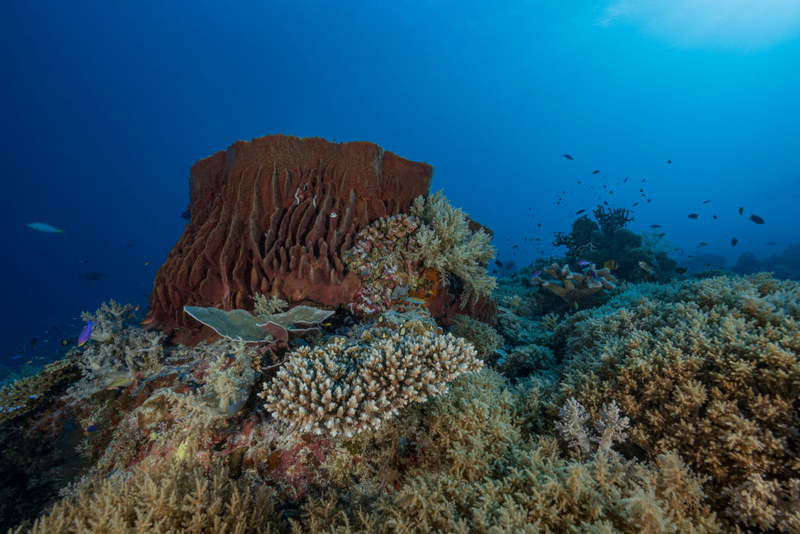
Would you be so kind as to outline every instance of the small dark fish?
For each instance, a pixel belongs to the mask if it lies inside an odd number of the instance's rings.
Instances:
[[[541,227],[541,223],[537,223],[537,227]]]
[[[186,220],[189,221],[191,220],[191,215],[189,210],[187,210],[181,214],[181,217]]]
[[[586,211],[584,210],[586,209],[581,209],[576,212],[576,215],[578,215]]]
[[[519,247],[519,245],[513,245],[512,248],[515,249]]]
[[[753,214],[750,214],[752,215],[748,218],[752,221],[757,224],[764,224],[764,219],[757,215]]]
[[[30,341],[30,346],[34,346],[36,345],[38,341],[38,337],[32,337]]]
[[[493,273],[491,274],[497,274],[498,272],[498,270],[497,269],[493,269],[491,272]]]
[[[739,211],[738,209],[740,216],[743,215],[743,206],[740,206]]]
[[[706,200],[701,203],[705,204],[709,203],[712,201],[710,200]]]
[[[713,216],[714,221],[715,220],[717,219],[717,215],[715,213]]]
[[[698,218],[698,214],[694,213],[690,214],[687,216],[692,219],[696,219]]]
[[[675,267],[675,272],[679,274],[684,274],[686,273],[688,269],[684,267],[677,267],[676,269]]]
[[[133,248],[135,244],[133,243],[128,243],[126,246],[126,248]]]
[[[67,338],[63,338],[61,341],[62,346],[67,346],[72,342]]]
[[[732,238],[731,242],[731,246],[734,247],[738,243],[738,239],[734,238]]]
[[[88,264],[88,260],[84,259],[82,259],[78,261],[78,263],[84,265]]]
[[[703,246],[707,246],[708,244],[704,242],[700,242],[698,246],[698,247]]]
[[[652,226],[651,224],[651,228],[661,228],[661,226],[657,224],[653,224]]]
[[[598,174],[599,174],[600,170],[594,170],[591,174],[593,175]]]
[[[85,280],[96,281],[101,281],[107,279],[106,275],[102,273],[92,272],[88,272],[86,273],[81,273],[77,275],[77,277]]]
[[[772,241],[765,243],[768,245],[775,245],[778,243],[774,241]]]
[[[668,161],[667,159],[667,164],[671,164],[672,162],[670,158]]]
[[[562,156],[569,160],[574,160],[574,159],[571,155],[567,154],[565,154]]]
[[[637,202],[631,205],[633,206],[630,207],[634,207],[638,205],[638,202]]]
[[[500,260],[495,260],[494,262],[498,267],[502,268],[503,266],[502,262],[498,261]]]
[[[53,324],[52,327],[53,330],[57,330],[58,329],[57,325]]]

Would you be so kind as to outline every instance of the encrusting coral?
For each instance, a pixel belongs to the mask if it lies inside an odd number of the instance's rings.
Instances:
[[[426,333],[418,336],[410,335],[403,337],[397,334],[363,345],[346,346],[345,341],[339,337],[323,347],[310,348],[302,347],[293,352],[270,383],[266,384],[260,396],[265,399],[265,406],[276,418],[296,426],[300,432],[350,436],[368,429],[376,429],[385,421],[395,416],[411,402],[424,402],[427,398],[447,392],[447,383],[460,374],[480,369],[483,363],[477,359],[475,349],[465,341],[450,334],[439,336]]]

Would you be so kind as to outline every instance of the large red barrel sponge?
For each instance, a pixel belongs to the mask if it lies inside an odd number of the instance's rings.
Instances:
[[[353,243],[355,234],[377,219],[408,212],[412,199],[429,193],[433,167],[424,163],[409,161],[368,142],[331,143],[323,139],[272,135],[246,142],[238,141],[225,150],[197,162],[190,170],[190,222],[155,277],[148,319],[164,330],[177,332],[176,342],[190,343],[208,336],[183,311],[184,305],[252,309],[254,293],[276,295],[294,305],[302,302],[325,306],[347,305],[360,286],[359,277],[345,268],[341,256]]]

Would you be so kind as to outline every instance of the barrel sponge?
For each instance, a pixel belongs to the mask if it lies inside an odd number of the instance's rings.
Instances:
[[[343,339],[337,339],[327,345],[313,348],[302,347],[290,354],[287,361],[259,395],[266,400],[265,407],[278,419],[295,426],[300,431],[321,434],[350,436],[369,429],[376,429],[384,422],[397,415],[404,407],[413,402],[421,402],[447,391],[447,383],[462,374],[479,370],[483,365],[471,344],[450,334],[440,335],[426,333],[422,335],[394,335],[367,344],[347,346]]]

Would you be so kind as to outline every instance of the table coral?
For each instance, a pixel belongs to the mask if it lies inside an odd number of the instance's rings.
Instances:
[[[570,271],[569,264],[561,267],[554,263],[549,267],[545,268],[543,272],[556,280],[546,280],[537,275],[531,281],[533,285],[539,285],[558,296],[570,306],[585,304],[591,299],[601,294],[604,290],[609,291],[615,289],[618,281],[607,268],[597,269],[594,264],[590,264],[583,274]]]

